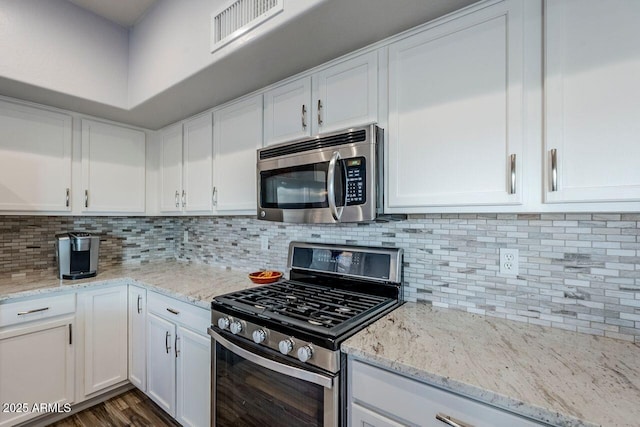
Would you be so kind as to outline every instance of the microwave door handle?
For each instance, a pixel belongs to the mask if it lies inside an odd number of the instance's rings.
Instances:
[[[330,159],[327,175],[327,190],[328,202],[332,217],[337,221],[339,221],[342,214],[343,208],[338,209],[336,202],[335,181],[336,166],[340,159],[341,158],[339,152],[335,151],[332,156],[331,161]]]

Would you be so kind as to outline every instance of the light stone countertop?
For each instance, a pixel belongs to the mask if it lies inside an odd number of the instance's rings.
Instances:
[[[558,426],[605,426],[609,427],[640,426],[640,346],[629,342],[505,320],[413,303],[407,303],[349,339],[342,344],[342,351],[358,359],[534,419]]]
[[[119,282],[138,285],[149,289],[204,308],[209,309],[212,299],[216,296],[256,286],[249,280],[247,272],[228,270],[203,264],[193,264],[175,261],[164,261],[107,268],[99,271],[97,276],[93,278],[74,280],[61,280],[54,277],[30,278],[13,277],[0,279],[0,304],[20,298],[36,296],[40,294],[55,292],[73,291],[102,284],[114,284]]]

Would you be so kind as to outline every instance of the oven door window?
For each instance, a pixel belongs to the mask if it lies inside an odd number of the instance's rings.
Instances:
[[[329,162],[322,162],[278,169],[261,172],[260,204],[261,208],[290,209],[326,208],[329,206],[327,189],[328,185],[327,179]],[[336,168],[335,187],[336,206],[345,206],[345,171],[344,164],[340,160],[340,166]]]
[[[223,427],[241,426],[246,427],[281,427],[324,426],[324,409],[325,389],[321,386],[281,374],[253,363],[227,349],[219,343],[215,342],[215,419],[215,425]]]

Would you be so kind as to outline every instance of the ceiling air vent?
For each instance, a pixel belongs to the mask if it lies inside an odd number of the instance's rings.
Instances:
[[[228,3],[223,7],[219,13],[212,15],[212,24],[211,51],[213,52],[259,25],[266,21],[283,10],[283,0],[237,0]]]

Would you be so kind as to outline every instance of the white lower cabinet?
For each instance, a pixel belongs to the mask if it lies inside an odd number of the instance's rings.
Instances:
[[[502,410],[443,390],[374,366],[351,359],[349,359],[349,422],[352,427],[392,427],[409,425],[420,426],[458,425],[480,427],[534,427],[543,425]],[[448,424],[439,418],[448,419],[458,424]]]
[[[128,355],[129,373],[128,377],[130,382],[143,392],[146,392],[146,290],[140,287],[129,285],[128,312],[128,344],[129,348]]]
[[[147,317],[147,393],[152,400],[184,426],[210,426],[210,383],[211,361],[210,340],[205,331],[210,324],[210,311],[152,292],[148,292]]]
[[[84,354],[84,397],[88,397],[110,387],[126,382],[128,378],[127,302],[127,296],[128,290],[126,284],[110,287],[102,287],[92,290],[78,293],[78,305],[83,322]]]
[[[13,406],[3,407],[0,413],[0,427],[11,426],[43,414],[34,405],[39,403],[64,405],[74,403],[75,371],[75,293],[48,299],[40,298],[5,304],[0,306],[0,403]]]

